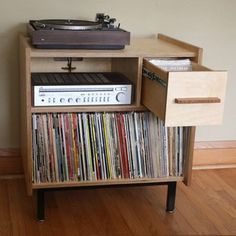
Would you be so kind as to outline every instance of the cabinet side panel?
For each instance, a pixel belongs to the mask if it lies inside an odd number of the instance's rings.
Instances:
[[[195,139],[195,135],[196,127],[194,126],[190,127],[188,138],[187,147],[187,149],[186,158],[184,176],[184,182],[186,185],[190,185],[191,183],[192,170],[193,158],[194,143]],[[169,43],[179,46],[183,48],[191,51],[194,52],[195,55],[191,60],[201,65],[202,61],[203,53],[203,49],[194,45],[192,45],[190,44],[162,34],[158,34],[158,39],[162,40]]]
[[[30,75],[30,53],[29,48],[26,47],[25,40],[22,36],[20,39],[20,48],[19,46],[20,51],[19,56],[20,54],[20,82],[21,102],[20,100],[21,108],[21,152],[23,163],[25,178],[27,190],[28,195],[32,195],[32,166],[31,168],[32,161],[31,134],[31,111],[30,113],[31,106]]]
[[[196,128],[194,127],[189,127],[187,133],[187,141],[185,145],[186,145],[186,154],[185,158],[184,175],[184,181],[185,185],[189,186],[191,183],[192,170],[193,158],[193,154],[195,138],[195,134]]]

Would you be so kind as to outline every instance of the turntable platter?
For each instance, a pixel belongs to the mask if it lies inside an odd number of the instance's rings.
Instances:
[[[98,22],[89,21],[81,20],[75,20],[55,19],[52,19],[48,20],[44,20],[32,21],[31,23],[35,28],[35,29],[56,30],[95,30],[100,29],[102,28],[102,24]]]

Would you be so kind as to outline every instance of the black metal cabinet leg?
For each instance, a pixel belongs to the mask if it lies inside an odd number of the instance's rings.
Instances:
[[[45,191],[43,189],[39,189],[38,191],[37,189],[37,220],[40,221],[44,221],[45,219],[45,202],[44,195]]]
[[[170,213],[174,213],[175,209],[175,205],[176,189],[176,182],[169,182],[168,185],[167,199],[166,206],[166,211]]]

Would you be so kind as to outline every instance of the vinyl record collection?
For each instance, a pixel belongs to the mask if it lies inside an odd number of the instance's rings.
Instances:
[[[155,178],[167,176],[181,176],[183,173],[184,159],[188,128],[178,127],[164,127],[163,122],[150,112],[136,112],[108,113],[99,112],[97,113],[59,113],[33,114],[32,119],[33,133],[32,137],[33,155],[33,183],[40,183],[74,181],[90,181],[116,179],[128,178],[132,179],[139,178]]]

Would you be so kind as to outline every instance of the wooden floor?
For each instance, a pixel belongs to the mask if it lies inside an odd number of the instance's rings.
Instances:
[[[143,236],[158,235],[236,235],[236,169],[224,169],[220,170],[211,170],[193,171],[192,187],[185,187],[182,183],[178,184],[176,204],[176,212],[172,215],[165,212],[166,186],[138,187],[129,188],[88,190],[49,192],[46,195],[47,202],[46,209],[47,220],[42,223],[35,221],[35,199],[26,196],[23,179],[5,179],[0,180],[0,236],[12,235],[33,236],[41,235],[70,236],[81,235],[88,236],[92,235],[96,236],[137,235]]]

